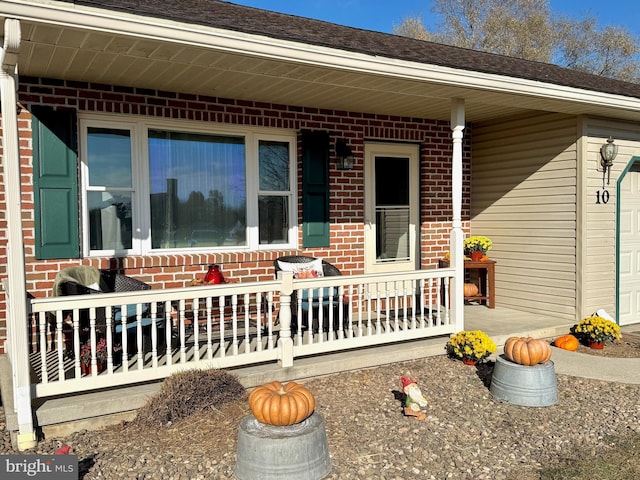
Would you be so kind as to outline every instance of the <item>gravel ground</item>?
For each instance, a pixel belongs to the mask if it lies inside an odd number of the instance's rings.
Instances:
[[[640,385],[628,385],[557,375],[559,400],[555,406],[538,408],[520,407],[495,400],[488,390],[493,363],[470,367],[442,355],[410,362],[317,378],[304,382],[317,398],[316,411],[324,416],[332,465],[329,479],[536,479],[541,470],[562,463],[578,452],[589,455],[612,448],[612,437],[640,434]],[[79,458],[81,479],[232,479],[235,462],[238,422],[250,412],[243,400],[207,415],[195,415],[180,423],[156,430],[136,430],[125,424],[96,431],[82,431],[64,439],[45,439],[31,453],[51,453],[61,444],[71,444]],[[403,416],[399,393],[401,375],[408,375],[416,380],[429,401],[427,420],[422,421]],[[9,437],[4,430],[4,414],[0,412],[0,453],[12,453]],[[619,347],[620,356],[638,356],[640,349],[628,345]]]

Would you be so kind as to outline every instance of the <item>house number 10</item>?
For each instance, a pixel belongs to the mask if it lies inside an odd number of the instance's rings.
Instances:
[[[607,204],[609,200],[610,196],[608,190],[604,189],[603,188],[602,192],[598,189],[597,194],[596,204]]]

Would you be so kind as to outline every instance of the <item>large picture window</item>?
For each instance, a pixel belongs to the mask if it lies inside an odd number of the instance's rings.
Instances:
[[[152,248],[242,246],[247,245],[246,230],[247,209],[245,151],[245,141],[243,137],[209,135],[150,130],[148,134],[149,152],[151,230]]]
[[[206,131],[198,124],[177,124],[145,122],[127,123],[92,117],[80,121],[84,149],[81,148],[85,214],[85,250],[88,255],[127,253],[140,254],[173,250],[246,249],[294,247],[297,238],[296,223],[291,221],[296,211],[293,184],[295,133],[265,130],[237,130],[222,126]]]

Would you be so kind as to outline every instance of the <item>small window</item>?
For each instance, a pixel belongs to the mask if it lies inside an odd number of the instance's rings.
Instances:
[[[259,194],[258,198],[259,206],[259,241],[261,245],[276,244],[281,245],[289,242],[288,234],[290,227],[289,213],[291,200],[290,177],[290,158],[289,143],[260,140],[259,145]]]
[[[130,250],[132,246],[132,155],[130,131],[107,128],[92,128],[87,129],[87,153],[88,179],[86,203],[88,212],[90,249],[100,251],[115,251]]]

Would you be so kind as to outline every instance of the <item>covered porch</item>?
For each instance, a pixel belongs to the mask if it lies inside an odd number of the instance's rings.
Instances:
[[[28,355],[31,387],[36,399],[159,380],[186,368],[237,368],[275,363],[286,372],[300,360],[340,351],[354,350],[392,343],[398,344],[453,333],[463,328],[461,312],[454,316],[450,300],[455,294],[450,287],[455,271],[449,267],[403,273],[298,279],[290,272],[280,272],[277,280],[167,289],[32,299],[29,331],[31,340],[27,346],[14,341],[8,357],[17,365]]]
[[[576,178],[588,177],[576,119],[592,116],[636,122],[638,107],[634,89],[578,76],[567,79],[563,69],[481,54],[397,37],[352,29],[214,2],[199,23],[177,3],[172,11],[158,11],[156,2],[141,2],[139,11],[131,12],[126,2],[72,3],[11,0],[4,2],[1,90],[6,232],[6,351],[11,362],[12,402],[22,449],[35,443],[33,417],[40,427],[97,416],[93,413],[73,418],[94,395],[104,407],[99,415],[116,414],[126,387],[127,405],[135,407],[133,388],[148,389],[173,372],[186,368],[228,368],[240,373],[247,387],[268,378],[293,379],[442,353],[448,335],[461,329],[482,328],[500,344],[502,337],[529,332],[538,337],[590,310],[582,298],[598,298],[583,289],[581,225],[574,214],[583,198]],[[190,226],[186,245],[169,245],[155,238],[151,211],[171,196],[173,181],[152,195],[148,172],[152,164],[145,139],[151,130],[240,138],[247,149],[246,171],[257,171],[259,145],[275,142],[287,152],[290,186],[275,193],[291,200],[282,210],[283,243],[260,243],[259,178],[252,178],[243,241],[233,245],[198,245],[200,227]],[[92,221],[86,201],[106,185],[86,185],[90,133],[106,129],[129,141],[136,181],[126,187],[140,204],[131,206],[130,248],[91,246]],[[408,203],[408,266],[403,273],[374,273],[369,257],[379,214],[370,198],[377,145],[412,144],[406,178],[418,179]],[[463,305],[463,236],[470,231],[490,235],[502,245],[491,254],[500,263],[499,300],[496,310]],[[67,299],[46,298],[58,269],[79,264],[120,271],[154,284],[150,292]],[[342,279],[272,281],[271,257],[283,254],[329,258],[349,273]],[[292,330],[292,317],[302,306],[290,304],[293,291],[328,288],[330,297],[348,298],[348,308],[327,309],[327,327],[310,332]],[[65,223],[46,216],[38,201],[50,186],[32,172],[43,165],[67,172]],[[307,218],[304,173],[313,165],[306,132],[316,130],[324,140],[316,152],[322,168],[322,218]],[[176,287],[211,263],[224,262],[254,282],[197,290]],[[356,162],[352,170],[338,168],[338,142],[347,139]],[[552,260],[541,266],[525,253],[536,236],[547,239],[538,249]],[[21,145],[35,146],[39,134],[60,140],[56,147],[21,151]],[[304,234],[313,225],[322,224],[322,243],[306,244]],[[46,241],[62,237],[60,225],[69,226],[65,254]],[[134,308],[132,322],[119,323],[113,311]],[[83,372],[79,351],[88,345],[91,373]],[[47,118],[65,130],[60,137],[41,128]],[[446,250],[451,254],[451,268],[434,268]],[[103,339],[108,353],[103,372],[97,354]],[[46,408],[60,402],[56,421],[47,419]],[[79,311],[87,311],[89,330],[80,329]],[[28,335],[35,332],[40,347],[30,353]],[[71,337],[65,337],[67,311],[71,309]],[[538,314],[500,310],[500,303]],[[395,291],[381,284],[409,282]],[[25,303],[26,291],[41,297]],[[106,324],[97,323],[97,311],[105,314]],[[31,331],[24,319],[35,314]],[[531,206],[523,216],[522,202]],[[531,278],[538,287],[532,296]]]
[[[230,369],[247,388],[274,380],[287,381],[337,373],[349,370],[367,368],[379,365],[413,360],[430,356],[445,354],[444,347],[448,339],[448,333],[397,343],[381,344],[369,347],[329,352],[325,354],[299,358],[289,368],[283,368],[275,362],[266,362],[261,364],[240,366]],[[60,436],[85,428],[95,428],[133,418],[136,412],[160,386],[160,381],[149,381],[142,383],[94,391],[82,392],[62,397],[42,398],[34,401],[34,413],[36,424],[41,432],[50,436]],[[481,329],[490,335],[497,345],[501,346],[509,336],[532,336],[538,338],[550,338],[566,332],[571,325],[563,319],[529,313],[498,306],[493,310],[481,305],[466,304],[464,308],[465,329]],[[13,431],[17,429],[17,419],[12,407],[11,383],[7,381],[10,373],[10,367],[5,356],[0,363],[0,377],[4,379],[2,390],[8,428]]]

